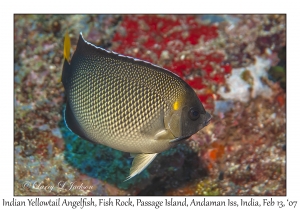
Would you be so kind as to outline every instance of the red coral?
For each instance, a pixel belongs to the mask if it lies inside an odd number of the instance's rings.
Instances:
[[[231,65],[227,63],[228,64],[226,64],[222,66],[221,66],[224,71],[225,74],[231,74],[232,70],[232,69]]]
[[[202,88],[207,87],[203,84],[202,79],[203,78],[198,77],[196,78],[195,78],[192,80],[187,80],[187,83],[192,87],[196,89],[204,89]]]
[[[231,73],[231,66],[228,64],[223,65],[224,55],[217,52],[204,53],[196,50],[191,50],[190,46],[199,44],[200,40],[208,41],[218,36],[218,28],[214,25],[204,25],[199,22],[198,16],[188,15],[133,15],[125,16],[111,42],[119,44],[113,46],[113,50],[119,53],[140,58],[157,64],[161,58],[163,49],[169,52],[169,61],[163,64],[163,67],[172,71],[182,78],[185,79],[190,86],[197,90],[208,88],[209,84],[221,84],[225,82],[224,75]],[[211,93],[207,94],[203,93],[198,96],[207,108],[208,99],[213,97]],[[188,58],[179,59],[180,53],[185,50],[190,51],[193,56]],[[200,77],[186,77],[189,75],[198,71],[202,72]],[[222,72],[215,72],[215,66],[219,66]]]

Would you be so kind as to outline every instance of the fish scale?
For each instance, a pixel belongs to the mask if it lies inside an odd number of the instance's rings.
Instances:
[[[130,80],[140,83],[148,87],[159,94],[164,93],[165,98],[171,101],[176,99],[180,94],[185,94],[180,92],[184,92],[186,84],[181,82],[180,78],[174,77],[174,73],[168,72],[168,74],[154,71],[148,67],[142,66],[137,66],[133,63],[127,63],[122,69],[122,65],[124,62],[113,59],[111,59],[100,57],[96,61],[89,58],[86,59],[90,61],[89,65],[93,65],[104,66],[101,68],[102,72],[97,72],[102,75],[104,74],[120,76],[125,77]],[[176,89],[179,91],[172,91]],[[81,68],[85,68],[82,65]],[[119,71],[121,71],[121,75]]]
[[[67,97],[67,104],[65,112],[65,121],[69,128],[75,133],[87,140],[105,145],[126,152],[135,153],[134,158],[128,179],[139,173],[150,164],[157,154],[174,146],[181,141],[188,138],[206,125],[211,117],[205,110],[192,88],[178,76],[167,70],[147,62],[114,53],[95,46],[89,43],[80,35],[76,50],[71,60],[66,53],[62,78]],[[65,53],[69,49],[64,49]]]
[[[73,108],[74,113],[79,116],[84,116],[82,119],[82,126],[87,130],[91,129],[93,131],[99,127],[104,127],[108,129],[97,129],[92,138],[95,139],[105,136],[109,136],[113,139],[118,139],[123,138],[124,133],[128,133],[125,137],[132,138],[138,145],[140,141],[140,138],[146,138],[146,136],[141,133],[130,132],[137,124],[140,128],[151,126],[151,119],[149,116],[155,115],[155,112],[159,112],[157,104],[163,104],[162,100],[158,101],[158,97],[153,97],[149,89],[144,86],[139,87],[131,81],[117,77],[113,77],[110,75],[102,74],[101,77],[97,77],[97,80],[88,77],[78,76],[78,77],[74,75],[74,79],[71,83],[74,90],[70,89],[71,94],[70,97],[71,100],[76,98],[78,102]],[[102,89],[99,94],[99,97],[91,101],[91,98],[81,94],[83,92],[77,90],[85,90],[90,84],[90,80],[95,88],[89,90],[87,95],[95,95],[98,90]],[[119,99],[124,102],[128,100],[132,101],[137,106],[133,106],[126,110],[122,110],[124,106],[123,103],[118,103]],[[78,69],[83,76],[85,69]],[[95,128],[90,126],[90,121],[94,122]],[[119,86],[126,88],[120,91]],[[103,86],[104,80],[106,84],[105,89]],[[99,106],[95,106],[98,102]],[[136,152],[133,147],[133,152]],[[103,141],[101,143],[106,144]]]

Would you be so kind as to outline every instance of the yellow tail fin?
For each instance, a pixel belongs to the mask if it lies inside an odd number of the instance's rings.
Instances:
[[[70,38],[68,32],[69,31],[67,31],[64,38],[64,59],[66,59],[70,64],[70,55],[71,43]],[[62,80],[62,74],[60,78],[58,81],[60,84]],[[64,66],[64,61],[62,62],[63,64]]]
[[[68,32],[66,32],[64,40],[64,57],[69,63],[70,61],[70,55],[71,43],[70,38]]]

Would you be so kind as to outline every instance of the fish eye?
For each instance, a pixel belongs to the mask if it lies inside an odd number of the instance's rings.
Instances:
[[[188,114],[190,119],[193,120],[197,120],[199,118],[200,114],[199,110],[196,108],[192,107],[189,111],[189,113]]]

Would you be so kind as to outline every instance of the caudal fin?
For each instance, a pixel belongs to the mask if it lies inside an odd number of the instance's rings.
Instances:
[[[65,34],[64,41],[64,56],[63,69],[62,74],[58,82],[63,82],[64,76],[64,74],[70,73],[65,71],[66,67],[69,67],[70,61],[70,55],[71,43],[70,38],[68,32],[68,30]]]
[[[69,31],[67,31],[64,38],[64,57],[69,63],[70,61],[70,55],[71,43],[70,38],[68,32]]]

